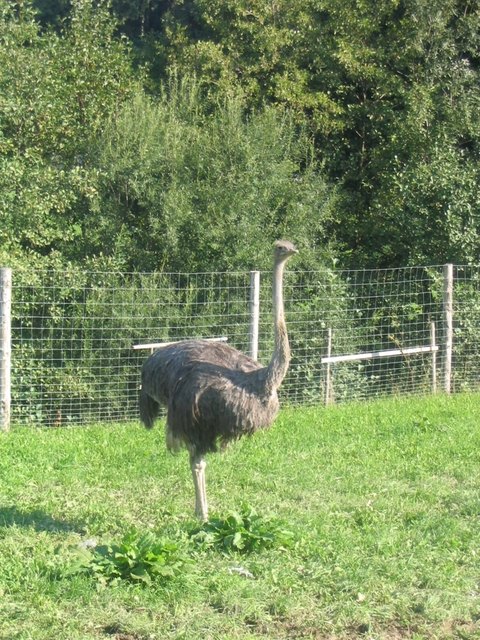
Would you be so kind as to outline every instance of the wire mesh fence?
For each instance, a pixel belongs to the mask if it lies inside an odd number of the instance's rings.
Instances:
[[[431,325],[435,322],[438,340],[443,341],[443,267],[412,268],[377,270],[337,271],[295,274],[290,297],[290,327],[294,357],[293,367],[296,374],[290,376],[286,386],[297,402],[344,401],[396,394],[432,392],[432,351],[407,355],[407,351],[431,345]],[[322,356],[328,355],[338,359],[330,367],[322,362]],[[385,357],[365,358],[366,354],[378,354],[386,351]],[[327,374],[330,378],[330,388],[326,390]],[[389,353],[399,351],[396,356]],[[343,360],[342,356],[352,358]]]
[[[85,272],[73,267],[67,271],[14,272],[11,309],[12,345],[11,376],[12,422],[54,426],[112,420],[117,421],[136,419],[140,368],[149,351],[132,349],[132,345],[195,338],[226,337],[231,345],[245,352],[252,352],[251,273],[109,273]],[[423,394],[442,389],[448,348],[448,322],[445,315],[445,269],[441,266],[379,270],[337,271],[327,269],[313,272],[287,271],[285,282],[285,308],[292,353],[291,367],[281,390],[282,402],[297,405],[365,399],[395,394]],[[452,373],[450,382],[452,391],[477,388],[480,322],[480,268],[459,266],[454,268]],[[260,319],[258,327],[258,360],[267,364],[274,346],[270,273],[260,273]],[[326,355],[337,360],[325,363]]]

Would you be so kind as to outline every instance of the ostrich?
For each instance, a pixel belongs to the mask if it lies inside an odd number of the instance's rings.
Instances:
[[[161,347],[146,360],[142,368],[142,379],[139,400],[140,418],[146,428],[152,428],[161,404],[167,406],[166,441],[168,450],[177,451],[183,446],[188,450],[195,491],[195,514],[203,522],[208,520],[208,511],[205,481],[206,453],[217,451],[217,443],[223,448],[228,442],[271,426],[279,410],[277,391],[286,374],[290,359],[290,351],[284,315],[283,294],[283,273],[285,264],[290,257],[299,252],[290,241],[277,241],[274,246],[273,303],[275,338],[274,352],[268,366],[264,366],[232,347],[223,343],[200,340],[188,340]]]

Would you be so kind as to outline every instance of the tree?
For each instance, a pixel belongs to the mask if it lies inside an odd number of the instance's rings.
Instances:
[[[374,262],[388,265],[424,262],[477,262],[480,249],[480,202],[477,185],[480,177],[480,106],[479,93],[480,51],[478,35],[480,28],[480,10],[476,2],[444,2],[426,3],[419,0],[409,4],[409,13],[405,15],[405,25],[411,25],[410,36],[403,56],[402,83],[398,111],[393,111],[390,120],[390,134],[372,151],[373,176],[367,210],[360,231],[363,250],[370,253]]]
[[[92,153],[107,121],[115,123],[115,113],[128,120],[121,107],[143,88],[159,98],[160,112],[183,137],[203,127],[215,139],[213,121],[220,127],[219,106],[241,100],[246,137],[262,119],[281,122],[288,113],[290,131],[297,127],[302,139],[314,138],[310,161],[300,161],[302,166],[323,166],[321,184],[326,179],[336,184],[335,210],[323,217],[320,237],[329,237],[345,266],[390,266],[421,261],[474,261],[480,249],[478,195],[479,145],[480,8],[476,0],[264,0],[248,3],[243,0],[146,0],[101,2],[74,0],[68,14],[66,0],[50,4],[34,0],[42,10],[42,25],[53,24],[56,30],[40,29],[29,3],[1,0],[3,39],[0,44],[1,140],[0,206],[6,212],[1,239],[46,252],[56,245],[73,259],[99,251],[113,219],[112,233],[128,233],[128,245],[149,246],[149,238],[133,230],[133,221],[158,207],[165,212],[164,191],[157,192],[152,167],[133,165],[138,175],[133,205],[130,190],[127,205],[117,191],[119,175]],[[163,90],[175,73],[178,78],[196,76],[200,93],[195,99],[199,125],[176,121],[165,106],[172,96]],[[169,161],[171,174],[188,185],[194,174],[199,194],[217,169],[187,172],[173,159],[157,157],[163,168],[159,180],[165,180]],[[110,179],[127,221],[113,215],[112,196],[107,187]],[[312,202],[312,227],[317,234],[316,203]],[[235,184],[218,181],[238,199]],[[29,219],[34,220],[37,232],[22,230]],[[278,205],[263,199],[259,180],[259,199],[262,207]],[[175,205],[175,238],[179,214],[184,205]],[[123,30],[136,41],[132,47],[120,34]],[[228,264],[229,256],[216,257],[211,261]],[[132,59],[146,62],[132,70]],[[100,214],[105,208],[111,212],[105,221]],[[185,152],[192,168],[195,161]],[[228,226],[231,220],[219,217]]]
[[[271,242],[281,236],[293,237],[312,251],[325,243],[323,232],[324,223],[331,211],[332,196],[313,157],[312,144],[305,132],[299,132],[289,115],[270,108],[245,116],[244,100],[237,96],[219,102],[214,110],[203,100],[200,88],[195,81],[173,79],[157,101],[140,94],[111,122],[100,144],[100,165],[105,178],[102,196],[105,229],[102,235],[113,239],[109,246],[113,252],[127,256],[133,266],[147,270],[159,268],[175,271],[218,270],[269,267]]]
[[[480,8],[475,0],[308,0],[307,2],[271,2],[245,3],[239,0],[196,0],[188,5],[174,1],[166,13],[161,45],[156,47],[164,63],[195,70],[212,94],[227,93],[236,85],[241,86],[249,105],[255,107],[264,103],[286,106],[297,114],[298,121],[307,121],[316,138],[316,154],[323,159],[330,178],[343,184],[337,214],[329,231],[336,238],[346,264],[384,266],[418,260],[421,255],[426,261],[446,258],[446,247],[450,244],[451,216],[445,207],[439,232],[442,240],[431,243],[431,234],[424,231],[436,220],[439,206],[435,190],[416,208],[414,199],[421,182],[412,185],[410,202],[404,201],[398,179],[416,175],[416,167],[423,176],[432,167],[428,180],[437,179],[433,171],[443,159],[442,180],[454,180],[448,188],[439,187],[438,198],[448,197],[469,205],[469,251],[458,243],[455,253],[461,260],[470,260],[480,246],[473,217],[478,216],[476,190],[473,188],[478,170],[479,53]],[[418,241],[412,244],[411,229],[418,229]],[[471,177],[462,181],[459,178],[463,170]],[[457,169],[449,174],[448,167],[453,162]]]
[[[104,5],[96,6],[89,0],[74,0],[69,21],[59,34],[52,31],[42,32],[29,2],[16,3],[0,0],[0,165],[0,189],[1,241],[12,250],[32,250],[45,255],[53,249],[74,253],[85,232],[82,219],[86,201],[95,193],[98,172],[87,164],[90,149],[104,122],[127,97],[134,85],[126,43],[114,38],[115,23]]]

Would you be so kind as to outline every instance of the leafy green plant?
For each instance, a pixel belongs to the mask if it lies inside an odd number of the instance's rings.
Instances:
[[[285,547],[290,546],[293,540],[293,534],[284,528],[281,523],[273,519],[261,517],[250,505],[244,504],[240,512],[232,512],[225,519],[215,518],[206,523],[202,527],[191,532],[192,541],[202,548],[214,548],[229,553],[237,552],[242,553],[248,553],[275,547]]]
[[[181,553],[177,544],[166,540],[159,541],[149,532],[138,537],[135,533],[130,533],[119,543],[109,543],[97,546],[90,550],[81,550],[77,564],[71,572],[75,574],[85,574],[93,576],[103,585],[124,581],[147,585],[151,584],[156,579],[170,579],[180,574],[188,559]]]

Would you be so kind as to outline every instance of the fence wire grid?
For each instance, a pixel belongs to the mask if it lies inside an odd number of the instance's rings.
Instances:
[[[196,338],[226,337],[230,345],[249,353],[251,283],[250,273],[110,273],[84,272],[74,268],[66,271],[14,272],[12,298],[12,355],[11,370],[12,422],[50,426],[73,425],[107,421],[137,420],[137,400],[142,362],[149,356],[148,350],[133,350],[132,345]],[[392,395],[431,393],[442,388],[446,340],[444,293],[445,277],[442,265],[380,270],[335,271],[287,271],[284,289],[286,317],[292,354],[291,366],[280,392],[283,404],[300,405],[359,400]],[[479,388],[478,368],[480,321],[480,267],[455,266],[454,270],[453,313],[452,391]],[[260,272],[260,320],[258,328],[258,360],[267,365],[274,345],[270,272]],[[322,365],[322,357],[360,354],[397,350],[399,355]],[[403,350],[432,346],[432,323],[437,350],[406,356]]]

